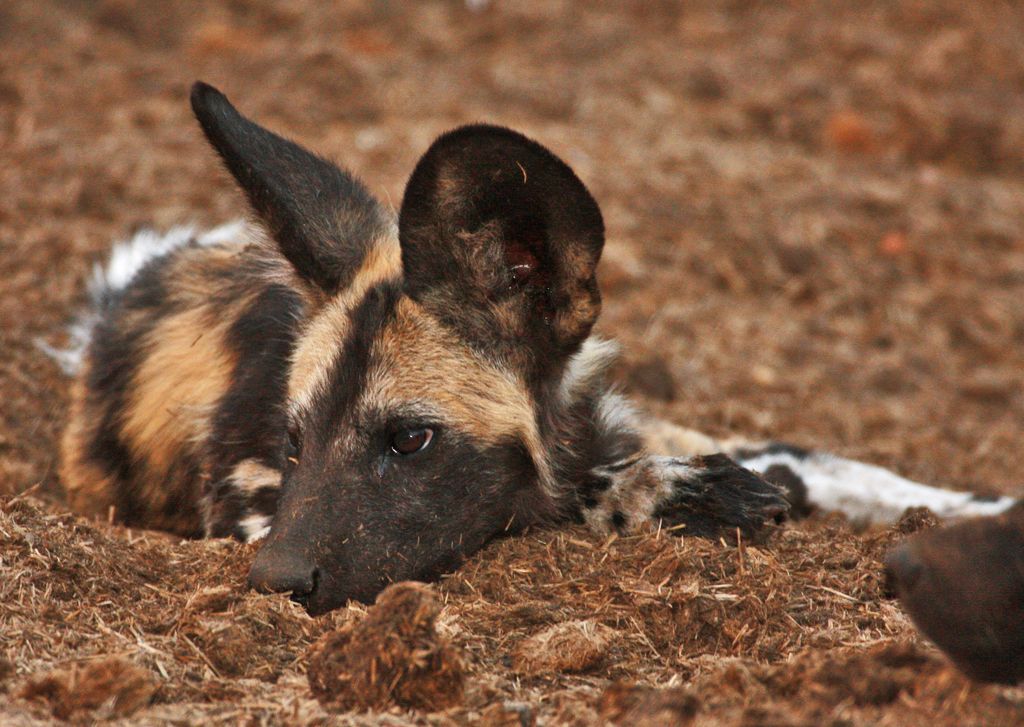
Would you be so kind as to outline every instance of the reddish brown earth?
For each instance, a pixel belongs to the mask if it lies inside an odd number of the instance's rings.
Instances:
[[[0,617],[0,723],[123,718],[136,722],[373,723],[384,717],[345,715],[314,700],[306,674],[308,646],[335,627],[358,631],[365,608],[351,608],[313,622],[285,600],[248,594],[242,587],[251,549],[228,542],[186,542],[75,519],[63,509],[54,468],[68,382],[33,342],[63,343],[62,326],[84,299],[84,282],[111,242],[143,224],[212,223],[236,217],[244,206],[188,115],[187,89],[196,77],[222,87],[244,112],[353,168],[377,194],[397,206],[411,166],[436,134],[461,122],[488,120],[511,125],[545,142],[573,165],[603,206],[609,237],[601,273],[606,302],[602,330],[625,343],[621,380],[654,413],[702,429],[782,438],[887,465],[922,481],[1024,495],[1024,11],[1009,3],[911,2],[835,3],[495,2],[476,14],[459,2],[317,3],[301,0],[226,3],[14,0],[0,5]],[[1007,724],[1024,721],[1024,689],[971,685],[919,636],[881,585],[881,554],[903,531],[857,532],[839,519],[817,519],[787,527],[765,546],[738,548],[656,535],[602,542],[581,530],[539,533],[493,545],[435,589],[441,610],[425,639],[456,649],[464,683],[459,703],[440,713],[389,708],[391,723],[655,723],[666,718],[698,724]],[[392,611],[373,616],[387,634]]]

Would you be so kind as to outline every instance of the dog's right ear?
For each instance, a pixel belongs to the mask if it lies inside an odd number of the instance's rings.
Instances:
[[[286,257],[302,277],[329,293],[346,286],[366,253],[393,223],[385,210],[356,179],[330,162],[265,129],[241,115],[221,92],[205,83],[195,82],[191,92],[192,108],[207,138],[245,193],[252,207],[262,220]]]

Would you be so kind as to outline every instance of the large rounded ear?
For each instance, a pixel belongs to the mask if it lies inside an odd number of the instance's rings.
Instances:
[[[486,125],[461,127],[438,138],[418,163],[407,186],[398,222],[407,293],[481,350],[527,368],[530,375],[545,376],[573,353],[587,336],[601,309],[595,273],[604,241],[602,216],[596,202],[569,167],[541,145],[509,129]]]
[[[237,181],[283,253],[303,278],[330,293],[347,285],[366,252],[392,225],[390,216],[353,176],[305,149],[263,128],[241,115],[221,92],[205,83],[196,82],[191,93],[192,108],[207,138]]]

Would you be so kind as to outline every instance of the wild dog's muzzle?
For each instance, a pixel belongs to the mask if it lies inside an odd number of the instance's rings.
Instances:
[[[250,571],[248,581],[251,588],[263,593],[289,593],[292,600],[307,608],[319,581],[318,569],[302,554],[294,550],[282,548],[279,544],[268,544],[259,551]]]

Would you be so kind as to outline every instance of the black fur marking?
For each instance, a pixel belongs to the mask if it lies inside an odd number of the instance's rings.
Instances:
[[[610,523],[614,529],[621,532],[627,522],[626,516],[620,511],[614,511],[610,519]]]
[[[599,495],[609,489],[613,483],[612,478],[591,473],[590,473],[581,481],[577,491],[581,506],[586,509],[592,509],[598,506],[600,502]]]
[[[971,499],[973,502],[984,503],[992,503],[1000,501],[1000,497],[995,495],[977,494],[977,493],[972,495]]]
[[[808,499],[809,495],[807,487],[802,478],[797,475],[787,465],[775,464],[767,468],[763,473],[764,479],[783,488],[786,492],[786,497],[790,504],[790,517],[799,518],[805,517],[812,512],[813,506]]]
[[[196,82],[191,91],[192,108],[207,138],[246,194],[253,208],[263,220],[285,256],[302,276],[328,292],[346,287],[366,252],[390,225],[387,213],[355,178],[324,159],[263,128],[239,114],[223,94],[207,84]]]
[[[87,456],[92,462],[103,467],[105,471],[116,473],[118,481],[115,491],[114,505],[117,519],[128,525],[145,525],[144,512],[137,506],[131,491],[131,484],[134,480],[133,457],[121,440],[119,428],[117,424],[117,414],[121,408],[121,401],[111,398],[109,406],[88,447]]]
[[[408,293],[485,354],[520,363],[535,384],[573,353],[588,334],[601,306],[594,272],[604,241],[602,216],[595,201],[571,169],[542,146],[511,130],[490,125],[465,126],[440,137],[420,160],[407,185],[399,219],[399,231]]]
[[[396,281],[386,281],[369,289],[363,298],[350,314],[350,332],[336,359],[328,379],[330,383],[318,402],[314,404],[319,410],[314,426],[314,436],[320,436],[319,446],[324,446],[335,435],[337,423],[347,421],[350,411],[364,388],[374,340],[394,317],[396,304],[401,295],[400,283]]]
[[[799,460],[807,459],[811,454],[810,450],[797,446],[783,443],[772,443],[762,448],[741,448],[734,453],[735,458],[740,461],[750,460],[765,455],[789,455]]]
[[[208,491],[210,512],[207,526],[213,536],[220,537],[237,534],[237,523],[254,509],[261,514],[271,514],[232,487],[225,488],[225,481],[239,462],[252,459],[280,472],[285,468],[282,445],[287,426],[285,406],[289,361],[295,343],[297,322],[303,311],[303,301],[296,292],[282,285],[270,285],[265,288],[228,329],[226,343],[237,355],[229,389],[219,402],[213,421],[207,447],[209,458],[209,481],[215,484]]]
[[[296,292],[282,285],[270,285],[263,290],[245,312],[234,321],[227,333],[227,343],[237,355],[237,361],[231,378],[232,384],[219,404],[214,418],[208,447],[213,465],[210,474],[216,480],[226,477],[237,463],[253,457],[273,469],[283,470],[284,464],[281,446],[287,423],[284,406],[287,393],[288,368],[297,333],[297,322],[303,310],[303,301]]]
[[[207,526],[207,532],[210,537],[234,537],[240,540],[245,540],[245,533],[241,530],[240,522],[249,512],[249,498],[237,489],[231,480],[220,480],[211,488],[210,497],[214,504],[213,514]]]
[[[560,480],[574,485],[568,493],[570,499],[561,504],[565,515],[576,521],[583,521],[583,509],[593,509],[600,501],[598,494],[607,489],[604,483],[611,484],[611,480],[602,471],[617,472],[636,464],[636,453],[642,449],[643,444],[639,435],[631,430],[619,428],[609,429],[604,427],[595,412],[604,393],[603,387],[582,396],[565,410],[547,411],[547,416],[541,418],[542,436],[546,441],[557,441],[568,443],[553,450],[552,464]],[[557,401],[558,391],[553,387],[549,392],[538,397],[538,401]]]
[[[117,515],[133,523],[138,515],[126,484],[133,481],[133,458],[121,438],[120,427],[128,388],[141,359],[141,337],[137,335],[122,335],[111,321],[105,320],[96,327],[89,353],[86,384],[92,395],[103,399],[106,405],[103,416],[87,449],[87,458],[108,472],[116,472],[119,482],[116,492]],[[151,325],[133,333],[144,335]]]
[[[789,506],[781,489],[739,465],[723,453],[690,459],[683,463],[697,471],[696,479],[677,480],[672,496],[658,504],[653,514],[654,519],[662,519],[667,526],[685,525],[684,534],[713,538],[721,537],[734,538],[737,527],[745,537],[753,537],[769,520],[777,520],[788,512]]]
[[[252,509],[258,514],[272,516],[276,511],[280,497],[280,486],[265,486],[259,488],[253,495],[250,502]]]

